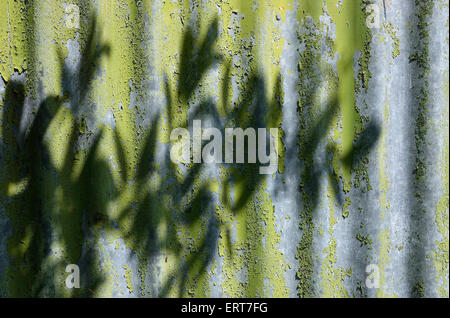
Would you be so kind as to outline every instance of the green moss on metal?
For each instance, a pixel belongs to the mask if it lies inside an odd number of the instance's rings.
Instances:
[[[333,235],[334,233],[334,227],[337,222],[335,215],[335,207],[336,203],[331,194],[332,192],[331,186],[329,185],[327,190],[328,194],[329,226],[328,232],[330,237],[327,247],[322,251],[326,254],[325,259],[322,263],[320,276],[321,280],[322,297],[332,298],[339,297],[344,297],[348,298],[349,294],[343,284],[346,278],[352,276],[352,272],[351,268],[345,269],[342,267],[336,267],[337,258],[336,253],[336,240]]]
[[[327,1],[321,2],[317,0],[317,5],[321,7],[322,14],[329,14],[336,26],[336,36],[334,40],[329,36],[323,39],[339,57],[337,64],[337,75],[325,69],[325,76],[328,80],[327,94],[330,98],[327,107],[331,108],[334,103],[338,104],[337,110],[340,114],[337,118],[332,110],[330,114],[331,120],[332,133],[328,148],[328,152],[331,156],[332,173],[335,179],[343,183],[343,192],[349,192],[352,185],[351,175],[353,158],[351,158],[354,141],[363,130],[363,120],[356,106],[355,94],[359,91],[360,86],[367,88],[370,77],[369,64],[371,53],[370,45],[371,41],[371,32],[365,25],[365,6],[368,4],[364,1]],[[314,83],[323,80],[315,70],[323,68],[317,66],[321,58],[319,52],[322,31],[311,31],[321,29],[313,24],[318,22],[317,14],[309,21],[308,14],[303,6],[301,14],[303,18],[302,26],[305,30],[299,37],[301,44],[305,48],[301,53],[299,68],[301,76],[299,87],[300,97],[299,103],[300,123],[300,134],[299,138],[300,158],[304,163],[306,167],[302,174],[300,189],[304,206],[300,214],[303,234],[297,253],[300,262],[298,271],[300,296],[304,297],[313,296],[313,287],[312,270],[313,266],[312,249],[312,236],[314,225],[312,219],[312,213],[316,209],[317,193],[311,193],[315,182],[311,174],[314,164],[313,158],[316,142],[319,137],[315,136],[309,140],[308,130],[319,112],[317,108],[309,106],[317,103]],[[366,178],[367,189],[370,189],[367,170],[368,159],[357,167],[356,172],[358,181]],[[356,76],[353,69],[353,61],[358,50],[360,53],[359,72]],[[351,202],[348,196],[343,207],[343,216],[347,218],[349,206]],[[333,102],[333,96],[337,87],[337,100]],[[332,245],[327,253],[333,258]],[[320,127],[325,131],[329,127]]]
[[[347,218],[349,215],[349,208],[351,204],[351,200],[350,197],[346,197],[345,201],[342,207],[342,214],[343,218]]]
[[[427,77],[430,71],[429,58],[429,22],[428,20],[431,16],[434,2],[430,0],[420,1],[415,0],[417,11],[418,25],[417,25],[419,41],[415,51],[409,58],[410,63],[416,63],[419,70],[419,79],[423,79],[423,86],[422,84],[416,100],[417,108],[417,115],[415,125],[415,144],[417,152],[415,166],[413,173],[415,178],[415,183],[419,184],[425,181],[427,170],[427,166],[425,162],[425,158],[427,134],[429,128],[428,115],[429,92],[428,89],[429,84]],[[423,205],[423,194],[416,190],[414,195],[421,206]],[[423,206],[421,212],[425,212]]]
[[[361,244],[361,246],[366,246],[366,245],[370,246],[367,248],[372,249],[372,244],[373,242],[369,235],[366,236],[358,232],[356,236],[356,238]]]
[[[319,27],[310,19],[306,18],[303,25],[305,29],[303,33],[298,33],[299,42],[306,48],[300,54],[299,68],[300,80],[298,86],[299,93],[298,110],[300,121],[298,145],[299,145],[299,159],[304,162],[306,167],[302,170],[300,188],[303,206],[300,212],[300,223],[299,227],[302,232],[301,240],[297,248],[296,257],[299,263],[298,266],[297,277],[299,281],[298,286],[298,293],[301,298],[313,297],[315,293],[314,289],[313,270],[314,265],[313,252],[313,231],[315,227],[313,221],[313,213],[315,209],[315,197],[317,194],[313,192],[312,185],[313,180],[312,171],[314,164],[314,145],[310,131],[310,124],[315,114],[315,97],[317,84],[320,80],[317,64],[319,59],[318,54],[321,36],[319,32],[314,31]]]
[[[413,216],[420,219],[422,214],[427,212],[427,208],[425,204],[425,193],[420,190],[427,182],[427,175],[429,168],[426,161],[427,156],[428,136],[428,132],[430,128],[429,115],[430,92],[429,89],[430,57],[429,48],[430,44],[429,35],[430,32],[429,27],[435,1],[429,0],[420,1],[415,0],[415,4],[417,21],[417,32],[418,40],[415,45],[413,53],[409,56],[409,61],[416,64],[418,77],[420,83],[417,91],[415,95],[415,104],[416,114],[414,130],[415,134],[415,166],[413,170],[414,180],[414,194],[417,204],[413,211]],[[419,237],[419,240],[423,238]]]
[[[397,35],[397,32],[391,22],[387,22],[383,24],[385,29],[390,36],[393,42],[393,46],[391,55],[393,59],[394,58],[398,57],[400,54],[400,41]]]
[[[423,298],[425,295],[424,284],[425,284],[423,279],[418,281],[417,282],[413,287],[412,290],[412,295],[417,298]]]
[[[362,27],[362,31],[361,36],[363,40],[361,52],[361,55],[358,62],[359,68],[358,75],[357,75],[359,82],[356,86],[356,91],[360,91],[360,87],[365,88],[366,92],[369,85],[369,81],[372,75],[369,68],[371,53],[372,33],[370,29],[366,27]],[[367,7],[372,2],[368,0],[362,0],[361,3],[362,15],[360,18],[365,22],[368,16],[368,12]]]
[[[126,280],[127,287],[129,291],[129,293],[133,293],[134,290],[132,278],[132,272],[130,268],[126,265],[122,265],[124,266],[122,267],[125,271],[124,276],[125,282]]]
[[[338,101],[341,107],[342,119],[342,140],[340,145],[342,150],[342,156],[345,157],[349,155],[353,147],[354,138],[362,131],[362,121],[356,106],[355,93],[356,87],[353,65],[354,56],[357,51],[361,51],[360,70],[363,83],[367,83],[370,76],[368,65],[370,58],[370,41],[371,37],[370,32],[366,26],[365,19],[364,1],[344,1],[337,6],[337,1],[331,0],[327,0],[327,9],[333,21],[336,25],[336,37],[334,43],[335,50],[339,57],[337,65],[339,79],[338,92]],[[351,184],[351,164],[344,162],[343,169],[344,178],[343,182],[345,191],[349,191]]]

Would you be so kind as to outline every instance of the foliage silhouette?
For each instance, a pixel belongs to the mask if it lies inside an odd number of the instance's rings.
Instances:
[[[69,99],[72,111],[76,112],[87,96],[94,73],[101,55],[110,51],[107,45],[99,46],[95,31],[96,21],[92,16],[89,35],[76,73],[72,74],[65,67],[61,52],[57,51],[62,69],[63,87],[68,89],[68,93],[57,96],[47,96],[40,104],[29,129],[21,132],[21,122],[29,116],[25,109],[25,89],[23,84],[12,80],[8,83],[5,96],[3,128],[6,159],[1,163],[10,185],[25,179],[25,187],[20,194],[12,198],[11,204],[8,208],[14,234],[8,240],[11,264],[10,269],[9,292],[12,296],[27,297],[62,295],[62,291],[58,289],[60,284],[52,285],[56,271],[63,271],[64,264],[74,263],[79,264],[84,288],[72,292],[71,296],[92,296],[102,279],[94,269],[96,250],[85,245],[92,239],[92,227],[106,219],[106,203],[113,189],[108,188],[112,180],[107,163],[95,157],[102,131],[96,136],[91,147],[85,151],[86,159],[78,179],[72,179],[78,155],[72,152],[77,149],[77,142],[82,136],[78,132],[82,119],[75,117],[72,121],[68,141],[68,150],[61,169],[54,167],[50,159],[49,146],[46,141],[47,130],[58,112],[62,111],[62,103]],[[56,233],[60,238],[65,253],[62,264],[55,263],[48,265],[50,246]],[[56,216],[50,212],[43,212],[54,205],[57,188],[61,189],[64,205]],[[58,228],[50,228],[49,220],[55,218],[60,221]],[[3,189],[2,196],[9,197],[7,189]],[[95,183],[102,179],[101,188]],[[56,183],[48,177],[54,176]]]
[[[79,131],[84,124],[82,114],[88,111],[90,86],[95,75],[101,56],[110,54],[110,46],[102,44],[96,31],[96,21],[93,15],[80,63],[73,74],[65,65],[62,53],[58,52],[62,71],[63,91],[60,96],[47,96],[40,105],[28,132],[21,138],[20,123],[24,116],[25,94],[24,84],[11,80],[8,84],[5,96],[3,127],[6,161],[2,162],[2,167],[8,167],[7,175],[13,185],[27,179],[25,189],[13,198],[3,188],[1,196],[12,200],[9,209],[14,233],[9,240],[12,267],[11,294],[22,296],[34,296],[49,295],[48,276],[56,268],[69,263],[80,264],[83,284],[81,290],[72,292],[70,296],[96,296],[105,278],[96,270],[99,260],[95,246],[90,245],[98,239],[96,229],[109,226],[108,204],[128,191],[132,193],[116,219],[125,233],[125,238],[130,241],[132,250],[145,260],[159,257],[163,250],[176,260],[175,269],[157,292],[156,296],[165,297],[175,294],[179,296],[196,296],[191,287],[204,276],[214,257],[219,238],[220,223],[211,206],[215,198],[202,174],[205,170],[200,164],[186,165],[181,182],[178,178],[178,166],[170,162],[169,148],[161,155],[167,162],[167,180],[154,188],[147,185],[158,168],[158,135],[163,114],[157,114],[153,119],[143,141],[134,171],[130,173],[132,162],[128,162],[124,144],[117,129],[112,132],[120,169],[120,184],[116,187],[108,162],[99,156],[99,145],[104,136],[102,127],[91,137]],[[183,36],[178,83],[174,95],[167,78],[165,84],[169,128],[188,127],[188,118],[184,118],[177,110],[188,105],[205,75],[219,60],[224,61],[225,71],[221,87],[225,119],[212,99],[201,101],[196,109],[190,109],[189,118],[212,118],[217,128],[222,129],[226,127],[257,128],[280,122],[282,83],[280,74],[275,84],[273,100],[267,101],[264,77],[256,70],[251,71],[236,104],[229,108],[229,92],[232,88],[231,63],[215,52],[214,46],[218,35],[218,22],[215,18],[198,46],[189,26]],[[300,211],[301,225],[304,235],[299,247],[299,260],[311,264],[313,242],[306,239],[313,229],[313,219],[319,204],[320,177],[325,173],[332,184],[339,206],[343,205],[341,181],[328,158],[323,166],[316,162],[314,155],[325,137],[339,109],[337,97],[332,95],[323,112],[312,120],[308,108],[314,103],[313,98],[320,88],[314,84],[309,95],[300,97],[305,108],[299,110],[299,124],[303,130],[297,145],[287,145],[300,148],[304,168],[299,172],[300,190],[307,213]],[[236,215],[254,198],[265,177],[259,173],[259,164],[224,165],[236,171],[225,178],[219,198],[222,204]],[[49,157],[49,147],[45,141],[45,136],[51,122],[62,109],[67,101],[74,116],[70,126],[67,151],[61,168],[53,167]],[[380,128],[372,121],[360,135],[349,154],[342,158],[335,145],[328,143],[326,155],[338,156],[339,163],[353,168],[369,153],[379,137]],[[42,201],[57,193],[61,189],[63,206],[56,217],[59,222],[60,228],[50,229],[48,219],[55,216],[44,213]],[[64,264],[54,264],[49,268],[45,263],[49,256],[52,230],[60,236],[65,249]],[[253,247],[247,251],[244,266],[253,267],[256,257],[265,257],[261,247],[262,235],[249,233],[244,239]],[[186,246],[177,233],[176,226],[183,225],[189,233],[200,223],[204,224],[204,231],[192,246]],[[307,288],[299,296],[309,296],[313,291],[308,281],[313,280],[311,267],[300,265],[299,282]],[[227,245],[232,260],[234,256],[229,227],[225,226]],[[264,274],[260,272],[252,288],[258,290],[264,287]],[[231,202],[232,186],[246,189]],[[163,196],[169,192],[172,196],[171,206],[166,206]],[[20,218],[13,216],[14,211],[24,211]],[[88,139],[88,146],[85,150],[81,141]],[[55,176],[56,182],[48,182],[49,175]],[[74,174],[81,163],[80,174]],[[161,230],[166,234],[162,237],[157,233]],[[24,240],[31,243],[22,248]]]

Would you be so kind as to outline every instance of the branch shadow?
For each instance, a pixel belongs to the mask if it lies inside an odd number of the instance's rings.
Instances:
[[[65,102],[69,102],[74,113],[78,113],[80,106],[86,98],[101,55],[109,53],[109,45],[99,45],[96,33],[96,20],[92,14],[86,46],[76,71],[72,74],[66,67],[61,52],[57,51],[62,72],[63,91],[61,95],[49,95],[40,102],[29,129],[21,129],[21,123],[27,115],[25,110],[26,96],[24,84],[11,80],[7,85],[5,100],[3,127],[4,135],[3,141],[6,155],[1,162],[8,180],[7,187],[24,180],[23,190],[13,197],[6,189],[2,189],[2,196],[6,197],[10,203],[8,208],[13,232],[8,241],[8,247],[10,251],[9,292],[13,297],[31,297],[56,296],[64,294],[63,290],[58,289],[61,283],[54,281],[56,272],[69,263],[79,264],[84,288],[68,291],[73,297],[93,295],[103,279],[93,268],[96,256],[95,247],[87,247],[92,243],[94,226],[107,220],[106,205],[109,200],[114,197],[114,192],[111,174],[105,161],[97,157],[101,131],[95,136],[91,146],[84,150],[80,149],[79,141],[83,134],[79,130],[83,118],[77,117],[71,119],[68,143],[68,149],[61,168],[54,166],[50,157],[50,146],[47,139],[49,127],[59,112],[63,111]],[[49,264],[50,246],[57,235],[65,253],[61,260]],[[64,205],[57,215],[52,215],[50,210],[55,207],[57,192],[61,190]],[[86,161],[81,165],[81,173],[77,179],[72,177],[78,165],[77,161],[82,157],[81,152],[85,154]],[[59,221],[56,228],[52,228],[49,221],[55,218]],[[102,186],[98,185],[98,180],[102,180]]]

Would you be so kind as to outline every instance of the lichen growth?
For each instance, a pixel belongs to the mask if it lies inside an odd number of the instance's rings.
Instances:
[[[130,268],[126,265],[125,265],[122,267],[125,271],[124,276],[127,286],[129,293],[133,293],[134,290],[132,278],[132,272]]]
[[[349,208],[351,204],[351,200],[350,197],[346,197],[345,201],[342,207],[342,214],[343,218],[347,218],[349,215]]]
[[[390,36],[393,42],[393,46],[391,55],[393,59],[394,59],[400,55],[400,41],[397,35],[397,32],[391,22],[385,22],[383,25],[386,31]]]
[[[364,246],[368,245],[369,247],[367,248],[372,249],[372,245],[373,241],[372,240],[369,236],[370,235],[364,236],[363,234],[359,233],[357,233],[356,238],[361,244],[361,247]]]

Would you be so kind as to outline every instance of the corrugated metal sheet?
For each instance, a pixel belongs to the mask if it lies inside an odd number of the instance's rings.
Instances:
[[[449,119],[448,0],[287,0],[265,1],[218,0],[120,0],[0,1],[0,296],[226,297],[448,297],[449,267]],[[177,127],[192,129],[192,120],[201,119],[203,127],[278,128],[278,171],[272,175],[259,174],[259,164],[174,164],[170,159],[170,132]],[[68,264],[79,265],[80,288],[67,289]]]

